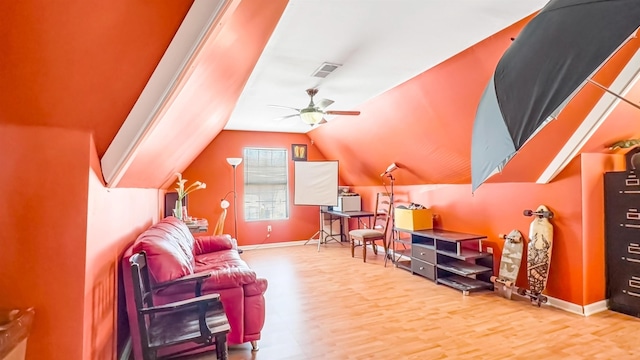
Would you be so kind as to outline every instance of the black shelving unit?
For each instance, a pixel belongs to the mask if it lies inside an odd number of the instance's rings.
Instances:
[[[413,231],[394,227],[394,234],[392,248],[394,263],[397,267],[405,269],[436,282],[462,291],[465,296],[473,291],[493,288],[490,278],[493,273],[493,255],[482,251],[482,242],[487,236],[436,229]]]

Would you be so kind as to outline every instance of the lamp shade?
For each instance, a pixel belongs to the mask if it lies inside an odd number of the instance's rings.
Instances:
[[[302,109],[300,113],[301,118],[306,124],[311,125],[315,125],[321,122],[324,114],[322,112],[314,111],[303,111],[306,109]]]
[[[230,165],[235,166],[239,165],[242,161],[244,159],[240,158],[226,158],[227,161]]]
[[[229,201],[228,201],[224,199],[222,200],[220,205],[222,209],[227,209],[230,205]]]

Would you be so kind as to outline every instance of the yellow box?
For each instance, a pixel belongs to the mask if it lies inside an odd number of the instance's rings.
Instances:
[[[431,209],[418,209],[412,210],[408,209],[396,208],[394,213],[395,217],[395,227],[408,230],[424,230],[433,228],[433,215]]]

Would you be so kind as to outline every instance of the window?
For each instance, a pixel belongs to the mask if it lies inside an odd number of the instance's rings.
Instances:
[[[244,148],[244,208],[245,220],[249,221],[258,220],[275,220],[288,218],[288,192],[287,149]]]

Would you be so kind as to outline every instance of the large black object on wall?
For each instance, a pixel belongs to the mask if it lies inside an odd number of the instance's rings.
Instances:
[[[604,181],[605,191],[605,249],[606,287],[609,309],[634,316],[640,317],[640,179],[632,168],[628,168],[628,171],[605,173]]]
[[[175,207],[175,202],[177,201],[178,197],[178,193],[176,192],[169,192],[165,194],[164,211],[164,217],[172,216],[174,212],[172,212]],[[183,206],[188,206],[188,195],[186,195],[183,199]]]

